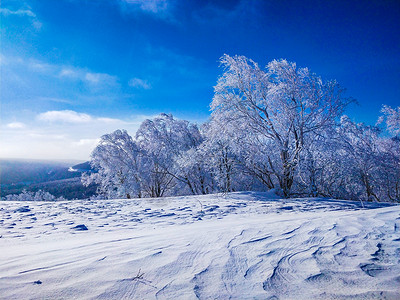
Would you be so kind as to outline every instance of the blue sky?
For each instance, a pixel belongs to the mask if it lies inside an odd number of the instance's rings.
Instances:
[[[63,159],[86,159],[101,135],[122,127],[134,135],[141,121],[162,112],[172,113],[178,117],[200,123],[207,119],[214,86],[221,71],[218,60],[224,53],[244,55],[265,66],[271,59],[285,58],[311,70],[326,79],[337,79],[347,90],[347,95],[358,99],[359,105],[350,107],[347,113],[353,120],[374,124],[382,104],[398,106],[400,101],[400,1],[202,1],[166,0],[59,0],[55,1],[37,0],[15,1],[3,0],[0,8],[1,24],[1,108],[0,157]]]

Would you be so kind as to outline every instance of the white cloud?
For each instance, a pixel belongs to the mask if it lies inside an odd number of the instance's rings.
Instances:
[[[19,57],[5,56],[0,54],[0,65],[4,66],[11,70],[12,69],[18,70],[18,73],[24,74],[28,72],[29,76],[33,77],[35,73],[51,77],[58,80],[69,81],[72,83],[82,82],[88,88],[93,92],[103,92],[108,90],[114,93],[118,92],[120,86],[118,77],[110,74],[99,72],[95,72],[86,68],[77,67],[68,65],[54,64],[47,63],[43,61],[34,59],[28,59]]]
[[[37,15],[30,10],[28,9],[21,9],[14,11],[11,10],[7,8],[0,8],[0,13],[4,15],[4,16],[13,15],[23,16],[27,16],[35,18],[36,16]]]
[[[167,0],[123,0],[125,3],[136,6],[142,10],[145,11],[154,13],[158,13],[166,11],[168,8],[169,4]]]
[[[89,115],[84,113],[80,113],[70,110],[65,110],[61,111],[50,111],[43,113],[42,113],[37,116],[37,119],[41,121],[54,122],[78,123],[87,123],[93,120],[93,118]]]
[[[44,133],[30,132],[32,133],[28,133],[28,136],[36,139],[37,140],[62,140],[66,139],[66,136],[61,134],[54,134]]]
[[[35,29],[39,30],[41,29],[43,25],[40,21],[36,20],[35,19],[32,23],[35,28]]]
[[[79,139],[79,141],[73,142],[72,143],[73,146],[76,147],[86,147],[93,148],[99,143],[100,139],[101,138],[98,138],[94,139]]]
[[[123,120],[105,117],[98,117],[84,113],[80,113],[73,111],[48,111],[36,116],[36,119],[31,122],[26,121],[26,127],[22,130],[17,130],[10,128],[6,125],[1,127],[0,142],[0,157],[7,158],[48,159],[64,159],[87,160],[98,142],[101,136],[119,129],[126,129],[133,137],[143,120],[155,117],[151,115],[133,115],[127,120]]]
[[[117,83],[117,78],[114,76],[104,73],[95,73],[87,72],[84,77],[84,80],[89,83],[92,84],[104,84],[113,85]]]
[[[91,73],[86,73],[85,76],[85,80],[87,80],[89,82],[94,83],[98,83],[101,79],[101,74]]]
[[[175,24],[179,23],[172,13],[174,0],[119,0],[119,4],[122,12],[127,13],[143,12],[149,14],[153,15],[155,17]]]
[[[100,117],[101,118],[96,118],[97,121],[105,123],[125,123],[124,121],[117,119],[110,118]]]
[[[59,73],[59,77],[82,81],[83,82],[92,86],[98,86],[102,85],[109,86],[114,86],[118,85],[118,77],[105,73],[99,73],[87,71],[83,69],[77,68],[67,67],[63,67]]]
[[[132,124],[118,119],[103,117],[95,117],[85,113],[80,113],[75,111],[69,110],[62,110],[60,111],[48,111],[37,115],[36,119],[40,121],[52,122],[75,123],[77,124],[82,123],[107,123],[111,124],[111,123],[123,125],[121,124]]]
[[[146,80],[138,78],[133,78],[128,82],[129,86],[136,88],[146,89],[145,90],[151,89],[151,84]]]
[[[30,9],[19,9],[14,11],[7,8],[0,8],[0,14],[4,16],[10,16],[12,15],[22,17],[29,17],[31,20],[32,24],[37,30],[41,29],[42,25],[43,25],[37,18],[36,14]]]
[[[13,129],[22,129],[26,127],[26,125],[24,123],[20,122],[11,122],[13,123],[9,123],[5,126],[8,128]]]
[[[76,78],[78,77],[78,73],[75,71],[69,68],[62,68],[59,74],[60,77]]]
[[[38,100],[43,101],[47,101],[51,102],[60,103],[73,104],[74,102],[74,101],[67,99],[60,98],[54,97],[38,97]]]
[[[46,73],[51,72],[53,69],[55,67],[49,64],[37,61],[30,61],[28,65],[28,67],[37,72]]]

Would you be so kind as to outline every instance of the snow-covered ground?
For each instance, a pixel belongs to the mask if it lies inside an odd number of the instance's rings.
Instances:
[[[340,299],[350,297],[366,299],[400,299],[400,206],[370,205],[364,209],[356,202],[319,199],[300,199],[278,200],[271,194],[243,192],[224,195],[215,195],[150,199],[55,202],[0,202],[0,298],[9,299],[91,299],[250,299]]]

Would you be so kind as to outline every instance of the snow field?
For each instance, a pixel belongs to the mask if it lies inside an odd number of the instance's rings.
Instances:
[[[58,202],[0,202],[0,299],[7,299],[197,299],[342,299],[350,298],[375,299],[400,299],[400,206],[369,205],[368,209],[361,209],[359,203],[321,199],[301,199],[277,200],[269,194],[257,193],[234,193],[223,196],[215,195],[156,199],[110,200]],[[84,223],[89,230],[78,230],[73,227]]]

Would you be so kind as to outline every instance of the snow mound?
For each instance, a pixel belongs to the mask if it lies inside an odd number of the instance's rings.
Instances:
[[[400,207],[380,204],[365,204],[365,208],[358,202],[314,198],[302,199],[280,199],[272,193],[239,192],[222,195],[193,196],[152,199],[130,199],[59,202],[24,202],[24,210],[20,210],[21,202],[0,202],[0,298],[9,299],[55,298],[104,299],[229,299],[252,299],[371,298],[400,299]],[[85,226],[87,230],[75,230]]]

